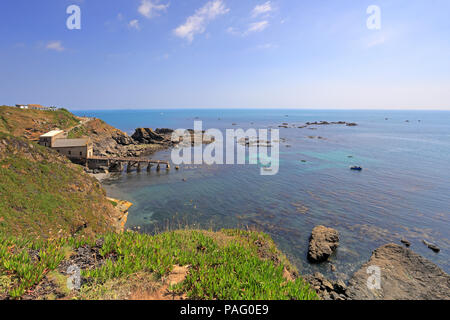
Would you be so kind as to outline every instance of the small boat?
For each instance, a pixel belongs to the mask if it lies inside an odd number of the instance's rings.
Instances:
[[[358,171],[362,171],[362,167],[358,166],[353,166],[349,168],[352,170]]]

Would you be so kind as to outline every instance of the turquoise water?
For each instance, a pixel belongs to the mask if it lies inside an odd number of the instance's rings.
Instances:
[[[358,122],[357,128],[338,125],[318,126],[316,130],[294,128],[280,129],[280,137],[287,140],[280,145],[280,170],[276,176],[261,176],[258,165],[185,165],[178,171],[123,174],[104,183],[109,196],[125,199],[134,203],[128,219],[128,227],[140,227],[144,233],[187,225],[214,229],[240,227],[256,228],[270,234],[280,247],[303,273],[320,271],[331,277],[337,276],[346,278],[370,257],[372,250],[388,242],[398,243],[402,237],[411,241],[413,250],[434,262],[449,273],[450,265],[450,112],[430,111],[340,111],[282,110],[143,110],[93,111],[75,111],[77,115],[95,116],[129,133],[138,127],[192,128],[194,119],[203,120],[203,129],[214,128],[261,128],[276,127],[284,122],[299,125],[309,121],[337,121]],[[331,259],[338,271],[334,274],[330,273],[330,264],[310,265],[306,259],[308,240],[312,228],[319,224],[335,227],[341,234],[341,243],[335,256]],[[422,238],[441,247],[441,252],[436,254],[422,244]],[[166,151],[151,156],[156,159],[170,159],[170,152]],[[351,164],[364,166],[362,173],[348,170]],[[320,136],[325,139],[310,138]]]

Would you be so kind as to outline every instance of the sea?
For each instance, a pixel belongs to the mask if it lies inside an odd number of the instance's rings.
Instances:
[[[320,272],[331,278],[347,279],[370,258],[373,250],[386,243],[400,243],[401,238],[410,241],[412,250],[434,262],[446,272],[450,272],[450,111],[336,110],[228,109],[128,110],[74,110],[75,115],[99,118],[131,135],[137,127],[152,128],[190,129],[194,127],[194,121],[202,121],[203,130],[215,128],[223,132],[227,129],[278,129],[280,137],[278,171],[276,175],[261,175],[261,164],[181,164],[179,170],[155,170],[117,174],[102,182],[109,196],[130,201],[134,204],[129,211],[127,228],[150,234],[181,228],[204,228],[214,230],[225,228],[240,228],[267,232],[302,274]],[[318,225],[323,225],[337,229],[340,234],[340,245],[327,263],[310,264],[306,258],[311,230]],[[334,125],[320,125],[301,128],[305,123],[317,121],[339,122],[355,122],[358,126]],[[172,150],[166,150],[147,156],[152,159],[170,161]],[[436,245],[442,250],[436,254],[424,244],[423,239]],[[362,166],[362,171],[349,170],[351,166]],[[284,123],[288,123],[289,128],[279,128]]]

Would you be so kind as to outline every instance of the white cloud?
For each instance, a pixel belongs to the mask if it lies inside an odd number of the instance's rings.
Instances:
[[[51,50],[57,51],[60,52],[64,51],[65,49],[62,45],[61,41],[51,41],[47,43],[46,48],[46,49]]]
[[[269,22],[266,20],[262,21],[256,22],[250,23],[245,31],[240,31],[233,27],[228,27],[226,31],[228,33],[235,36],[246,36],[252,33],[260,32],[264,30],[269,26]]]
[[[133,19],[135,20],[131,20],[128,24],[128,27],[132,29],[140,30],[140,28],[139,21],[137,19]]]
[[[142,15],[149,19],[153,17],[158,15],[158,13],[162,11],[166,11],[169,6],[169,3],[165,4],[159,4],[159,0],[141,0],[141,4],[138,8],[138,12]]]
[[[187,18],[186,22],[178,27],[174,30],[174,34],[180,38],[184,38],[191,42],[193,41],[195,35],[198,34],[204,33],[206,29],[206,25],[217,17],[225,14],[230,11],[222,0],[213,0],[206,3],[203,7],[199,9],[191,16]]]
[[[256,32],[260,32],[264,30],[269,26],[269,22],[266,20],[262,21],[253,23],[250,24],[245,34],[248,34]]]
[[[272,11],[273,10],[272,6],[271,1],[267,1],[266,3],[259,5],[255,6],[255,7],[252,11],[252,17],[256,17],[262,14],[268,13]]]
[[[386,42],[386,38],[383,34],[382,36],[375,38],[371,39],[367,44],[367,48],[369,48],[384,44]]]

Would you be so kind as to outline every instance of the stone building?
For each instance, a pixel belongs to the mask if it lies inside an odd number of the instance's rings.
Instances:
[[[64,131],[60,130],[53,130],[41,136],[40,135],[39,144],[53,149],[59,153],[69,158],[74,159],[85,159],[89,158],[93,156],[93,145],[92,141],[88,138],[74,139],[67,139],[67,135]]]
[[[64,139],[68,136],[67,135],[64,131],[60,130],[55,130],[48,132],[45,134],[40,136],[39,140],[39,144],[43,146],[50,147],[50,149],[53,145],[56,139]]]

